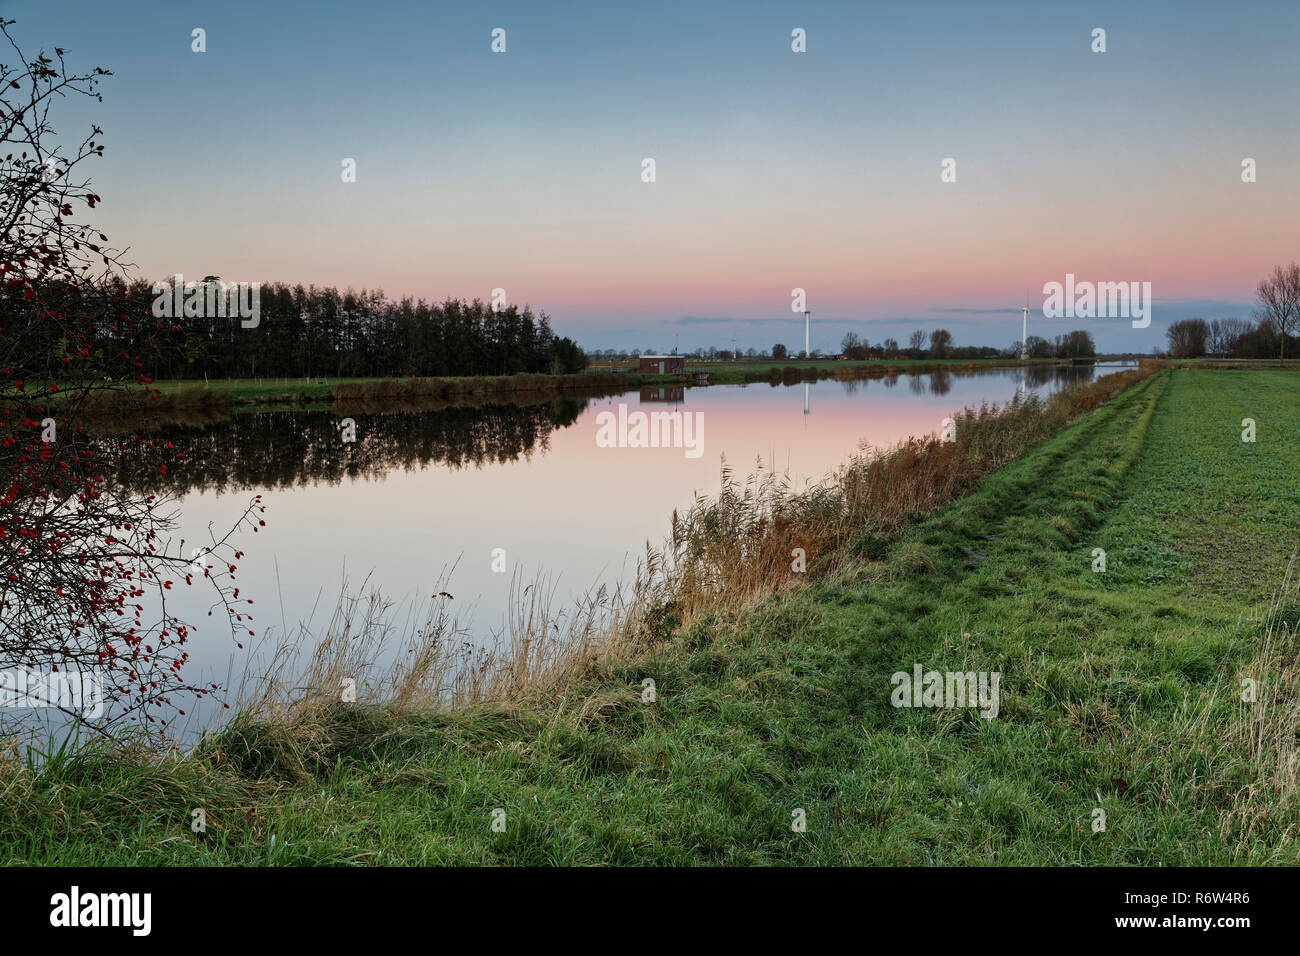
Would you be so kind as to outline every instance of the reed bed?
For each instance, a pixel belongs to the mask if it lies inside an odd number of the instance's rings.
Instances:
[[[492,700],[515,700],[563,681],[577,669],[599,662],[609,649],[606,637],[613,625],[627,622],[628,610],[622,593],[599,588],[570,609],[554,609],[554,588],[544,577],[525,583],[517,574],[511,581],[508,619],[487,645],[473,642],[452,608],[453,596],[444,590],[449,572],[435,586],[440,590],[428,600],[404,611],[367,583],[353,591],[345,584],[318,641],[309,622],[286,634],[265,655],[254,649],[236,692],[240,710],[279,720],[342,701],[354,691],[356,700],[409,710],[436,711]]]
[[[188,385],[161,392],[147,392],[142,389],[92,388],[83,394],[72,392],[76,397],[64,402],[54,401],[54,409],[73,416],[79,423],[83,418],[89,422],[129,419],[165,414],[211,416],[226,412],[230,405],[230,397],[227,393],[200,385]]]
[[[376,589],[365,586],[351,592],[345,584],[319,639],[307,623],[284,635],[264,654],[254,653],[237,686],[229,722],[210,728],[197,748],[213,766],[235,768],[240,775],[305,781],[328,766],[333,755],[353,737],[371,738],[380,722],[417,714],[425,716],[472,707],[512,707],[527,700],[556,702],[573,683],[609,668],[639,647],[664,637],[661,608],[655,603],[653,577],[640,568],[631,586],[614,590],[599,588],[567,609],[554,608],[554,589],[543,577],[526,583],[517,575],[511,580],[510,611],[503,629],[486,645],[473,642],[451,609],[452,595],[441,590],[417,608],[404,612]]]
[[[1000,406],[969,407],[954,415],[955,441],[944,441],[939,435],[910,438],[893,447],[880,450],[864,447],[833,475],[812,488],[795,492],[781,474],[759,472],[738,483],[724,467],[722,494],[715,498],[700,497],[685,514],[674,514],[667,589],[687,616],[721,602],[748,601],[778,587],[830,571],[853,549],[867,556],[899,527],[956,499],[987,473],[1017,458],[1037,443],[1164,366],[1146,362],[1137,369],[1107,375],[1086,385],[1062,390],[1045,401],[1035,396]],[[801,549],[806,571],[797,570],[797,549]]]
[[[457,378],[427,378],[383,379],[358,382],[339,382],[331,386],[330,392],[333,400],[378,403],[416,398],[429,398],[452,403],[484,397],[513,395],[519,393],[535,394],[548,392],[635,386],[641,380],[638,375],[592,372],[567,375],[524,373],[507,376],[492,376]]]

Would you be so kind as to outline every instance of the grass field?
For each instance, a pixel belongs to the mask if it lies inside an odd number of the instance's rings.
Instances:
[[[1157,373],[980,483],[974,492],[890,539],[885,548],[850,557],[832,576],[733,612],[703,617],[636,660],[573,684],[560,699],[418,717],[342,705],[305,728],[236,724],[194,756],[161,761],[92,751],[53,759],[42,769],[0,771],[0,862],[52,864],[399,864],[454,863],[605,864],[1295,864],[1300,680],[1296,637],[1300,597],[1282,595],[1271,616],[1291,624],[1266,642],[1266,604],[1277,596],[1300,531],[1300,389],[1292,372],[1179,371]],[[944,671],[995,671],[1001,674],[1000,713],[985,720],[969,709],[893,708],[890,675],[917,665]],[[190,832],[194,808],[206,810],[207,833]],[[1259,682],[1256,703],[1241,700],[1243,678]],[[1242,418],[1257,422],[1256,442],[1242,442]],[[1106,550],[1106,571],[1093,571],[1095,547]],[[655,681],[656,701],[643,700],[645,679]],[[791,830],[800,810],[807,830]]]

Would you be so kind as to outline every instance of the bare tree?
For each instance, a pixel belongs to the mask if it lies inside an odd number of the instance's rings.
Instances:
[[[1281,340],[1280,363],[1284,365],[1286,339],[1288,335],[1294,334],[1300,326],[1300,265],[1294,262],[1286,266],[1275,266],[1270,274],[1260,282],[1257,288],[1257,299],[1260,305],[1260,319],[1269,323],[1277,332]]]
[[[948,357],[952,346],[953,339],[951,333],[944,329],[936,329],[930,333],[930,354],[932,358],[941,359]]]
[[[847,359],[858,360],[866,359],[870,345],[853,332],[848,332],[843,338],[841,345],[841,351]]]
[[[1030,358],[1034,359],[1051,358],[1054,350],[1051,342],[1041,336],[1029,335],[1023,345],[1025,354]]]
[[[1171,323],[1166,330],[1170,356],[1176,358],[1196,358],[1206,355],[1210,336],[1210,326],[1203,318],[1190,318]]]
[[[1249,333],[1251,324],[1239,318],[1227,318],[1211,320],[1208,347],[1209,354],[1220,356],[1227,356],[1233,353],[1242,337]]]
[[[1085,330],[1074,330],[1063,335],[1056,337],[1055,350],[1057,358],[1091,358],[1096,356],[1095,343],[1090,333]]]

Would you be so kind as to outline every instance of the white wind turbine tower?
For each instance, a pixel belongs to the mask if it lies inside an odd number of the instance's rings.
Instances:
[[[1020,357],[1021,362],[1028,360],[1028,347],[1027,343],[1028,333],[1028,320],[1030,309],[1029,305],[1030,299],[1030,290],[1027,286],[1025,296],[1025,304],[1022,308],[1022,331]]]
[[[1026,304],[1022,308],[1022,333],[1020,359],[1023,364],[1028,358],[1027,343],[1028,331],[1028,318],[1029,312],[1027,291],[1026,298]],[[1023,397],[1027,392],[1025,365],[1022,364],[1020,370],[1020,380],[1018,388],[1019,394]]]
[[[804,354],[806,360],[811,360],[810,345],[810,311],[805,309],[804,313],[805,319],[805,347]],[[805,389],[804,416],[810,415],[809,398],[809,385],[805,381]]]

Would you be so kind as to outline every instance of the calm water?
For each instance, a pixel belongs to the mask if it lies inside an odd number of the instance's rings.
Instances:
[[[1017,392],[1045,394],[1114,369],[1069,367],[907,375],[892,379],[635,391],[614,397],[383,414],[344,410],[250,413],[206,427],[165,425],[160,433],[185,452],[186,464],[161,479],[154,464],[119,476],[127,486],[169,491],[179,500],[181,536],[197,545],[206,539],[206,527],[227,528],[255,493],[264,495],[266,528],[240,537],[242,596],[252,597],[259,642],[273,642],[303,623],[322,631],[345,580],[355,591],[368,577],[388,598],[411,605],[445,588],[470,640],[487,644],[502,631],[513,577],[547,576],[559,607],[597,585],[628,579],[647,541],[659,546],[669,530],[672,511],[689,506],[697,494],[716,495],[724,461],[741,479],[759,467],[786,472],[795,488],[819,480],[843,463],[863,443],[877,447],[940,430],[942,419],[964,406],[1008,402]],[[701,454],[691,458],[684,448],[598,447],[598,416],[623,404],[628,410],[699,413]],[[245,670],[250,649],[239,651],[209,612],[209,593],[183,588],[171,598],[171,612],[201,625],[187,678],[223,682]],[[356,441],[343,442],[338,423],[344,415],[356,421]],[[506,573],[493,572],[494,549],[503,549]]]

